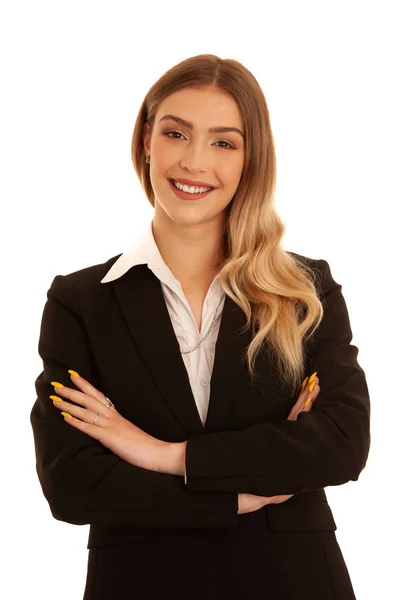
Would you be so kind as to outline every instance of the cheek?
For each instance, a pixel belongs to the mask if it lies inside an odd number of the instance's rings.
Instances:
[[[222,164],[219,170],[218,169],[218,174],[221,181],[224,182],[225,187],[233,188],[237,187],[240,181],[242,173],[243,165],[242,161],[227,161],[223,166]]]
[[[159,144],[153,149],[153,153],[151,157],[151,160],[153,163],[161,173],[168,170],[172,166],[178,162],[181,158],[181,153],[178,149],[167,144]]]

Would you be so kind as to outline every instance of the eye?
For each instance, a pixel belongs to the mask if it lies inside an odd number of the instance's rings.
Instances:
[[[234,149],[234,148],[229,142],[222,140],[219,141],[215,143],[218,143],[227,144],[227,146],[223,146],[221,147],[229,149]]]
[[[171,137],[168,135],[171,133],[175,133],[179,135],[183,135],[178,132],[174,130],[172,131],[167,131],[163,132],[163,134],[169,136],[167,137]],[[174,137],[173,137],[172,139],[178,139]]]
[[[172,137],[168,134],[176,134],[179,136],[184,135],[179,132],[175,130],[170,130],[162,132],[164,133],[162,134],[171,138],[169,139],[181,139],[179,138],[174,136]],[[218,147],[229,149],[235,149],[235,148],[231,143],[224,140],[220,140],[215,143],[220,144],[227,144],[227,146],[220,146]]]

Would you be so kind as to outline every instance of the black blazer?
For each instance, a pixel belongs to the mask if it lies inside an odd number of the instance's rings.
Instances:
[[[116,281],[99,283],[120,255],[105,262],[53,279],[43,313],[38,349],[44,366],[35,383],[37,396],[30,415],[33,430],[38,477],[54,518],[76,525],[90,524],[88,567],[85,600],[124,598],[249,598],[253,593],[262,598],[350,599],[355,597],[343,557],[335,537],[336,525],[323,487],[356,481],[365,465],[370,447],[370,405],[365,373],[357,362],[358,348],[351,344],[352,333],[345,301],[326,261],[301,257],[314,269],[325,312],[322,322],[306,347],[307,366],[305,376],[317,371],[321,390],[310,413],[301,413],[295,422],[286,419],[298,395],[290,396],[265,352],[258,356],[255,367],[260,380],[253,386],[243,358],[251,333],[237,333],[246,321],[242,310],[226,295],[216,348],[207,420],[203,429],[162,292],[161,283],[146,265],[137,265]],[[183,477],[154,472],[128,464],[92,438],[67,424],[49,398],[54,392],[50,382],[55,380],[73,388],[67,369],[74,369],[112,400],[120,413],[153,436],[169,442],[187,441],[187,487]],[[295,494],[289,501],[238,516],[238,492],[262,495]]]

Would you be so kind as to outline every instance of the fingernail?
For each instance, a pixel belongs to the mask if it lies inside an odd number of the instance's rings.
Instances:
[[[308,377],[306,377],[303,381],[301,387],[301,388],[303,391],[305,387],[308,379]]]
[[[52,383],[51,381],[51,385],[52,385],[57,388],[61,388],[64,387],[63,384],[62,384],[58,382],[53,381]]]
[[[69,373],[74,376],[76,377],[80,377],[80,375],[75,371],[70,369],[69,371],[68,369],[68,373]]]
[[[65,412],[62,411],[61,413],[64,417],[68,418],[72,418],[72,417],[69,413]]]
[[[53,395],[48,396],[54,401],[59,402],[63,400],[57,396]]]
[[[308,390],[309,390],[310,393],[314,388],[316,381],[315,383],[315,379],[309,386]]]
[[[310,384],[313,380],[314,382],[315,377],[317,374],[317,372],[314,372],[311,376],[309,380],[309,382]]]
[[[307,407],[310,402],[312,397],[310,396],[312,395],[310,395],[305,402],[304,406]]]

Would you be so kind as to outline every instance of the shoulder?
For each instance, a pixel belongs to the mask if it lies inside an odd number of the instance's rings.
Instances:
[[[72,295],[76,292],[81,293],[97,291],[105,288],[101,281],[106,274],[122,254],[119,254],[108,259],[104,262],[89,266],[83,268],[63,275],[59,274],[55,276],[48,291],[48,297],[53,296],[59,296],[63,297]]]
[[[330,265],[326,259],[318,259],[299,254],[292,251],[286,251],[299,264],[309,269],[313,272],[315,278],[314,282],[316,286],[324,295],[330,292],[334,288],[341,287],[333,278]]]
[[[67,274],[64,276],[70,284],[78,289],[82,289],[86,287],[96,287],[97,283],[100,287],[103,278],[122,254],[119,254],[108,259],[104,262],[89,266],[83,268]]]
[[[322,259],[318,259],[307,256],[291,251],[286,251],[289,256],[300,266],[310,269],[318,275],[320,273],[321,267],[320,263]]]

